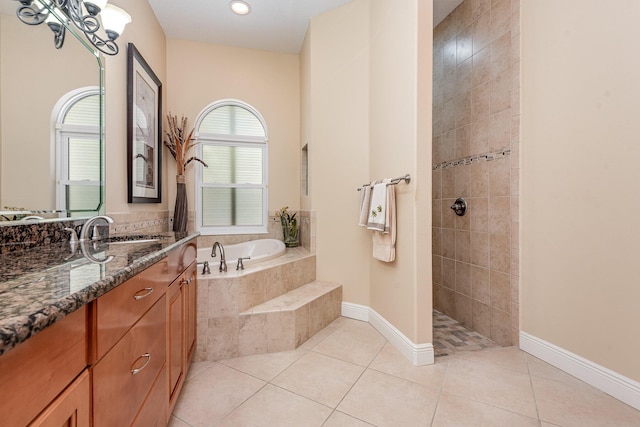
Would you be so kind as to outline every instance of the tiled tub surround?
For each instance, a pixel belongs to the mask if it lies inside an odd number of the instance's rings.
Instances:
[[[207,247],[211,248],[214,242],[218,241],[224,245],[228,245],[240,243],[252,240],[269,238],[283,240],[283,235],[281,222],[279,217],[275,211],[269,214],[268,232],[266,234],[244,235],[201,235],[198,239],[198,247],[203,248]],[[311,253],[315,253],[316,236],[315,229],[316,211],[291,211],[297,212],[300,239],[300,246]]]
[[[196,239],[197,234],[190,235],[171,233],[163,233],[164,238],[155,242],[118,244],[98,243],[94,249],[93,242],[88,242],[88,251],[98,259],[113,257],[107,264],[97,264],[84,257],[78,247],[73,253],[69,242],[60,242],[3,254],[0,266],[0,355],[112,289],[167,256],[170,251],[191,240]]]
[[[213,361],[242,356],[295,349],[310,337],[340,316],[343,289],[338,285],[315,281],[315,255],[310,254],[305,248],[287,248],[284,255],[252,266],[241,272],[231,269],[226,273],[221,273],[213,268],[210,275],[198,274],[198,303],[197,348],[194,361]]]
[[[434,29],[433,126],[433,307],[501,345],[518,345],[519,285],[518,222],[520,84],[519,79],[519,0],[466,0]],[[464,197],[468,204],[468,213],[460,218],[449,208],[457,197]]]

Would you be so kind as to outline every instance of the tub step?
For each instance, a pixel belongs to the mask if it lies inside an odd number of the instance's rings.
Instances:
[[[342,285],[319,281],[313,281],[278,297],[244,311],[240,313],[239,324],[239,355],[243,356],[256,354],[294,350],[312,336],[340,316],[342,299]]]

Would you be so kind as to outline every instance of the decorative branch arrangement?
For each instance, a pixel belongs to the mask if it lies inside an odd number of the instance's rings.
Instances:
[[[165,133],[168,139],[163,142],[169,150],[176,162],[177,168],[177,175],[183,175],[187,165],[193,161],[199,162],[205,167],[209,167],[204,161],[197,157],[193,156],[186,158],[188,151],[194,146],[192,137],[194,132],[193,127],[187,135],[188,123],[188,119],[183,116],[178,124],[178,117],[169,113],[167,117],[169,128]]]

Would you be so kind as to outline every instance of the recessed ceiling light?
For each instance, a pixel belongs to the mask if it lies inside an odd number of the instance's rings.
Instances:
[[[235,0],[230,3],[230,7],[232,11],[236,14],[241,15],[246,15],[246,14],[250,13],[251,9],[250,5],[246,2],[241,0]]]

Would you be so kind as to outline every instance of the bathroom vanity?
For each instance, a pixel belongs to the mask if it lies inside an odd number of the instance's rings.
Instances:
[[[166,425],[183,383],[196,343],[196,235],[182,236],[165,233],[150,241],[131,241],[90,244],[91,257],[82,256],[87,248],[71,250],[67,242],[4,255],[0,271],[0,377],[3,381],[0,397],[0,411],[3,425],[18,426],[130,426],[147,426]]]

